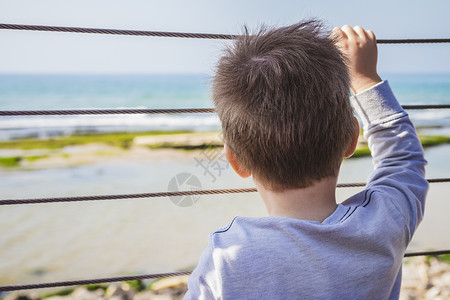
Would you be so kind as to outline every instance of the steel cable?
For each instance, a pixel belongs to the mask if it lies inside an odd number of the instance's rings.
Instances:
[[[235,193],[242,193],[257,192],[256,188],[240,188],[238,189],[226,189],[204,190],[174,191],[176,192],[160,192],[150,193],[128,194],[106,195],[85,196],[69,197],[44,198],[28,199],[16,199],[0,200],[0,205],[36,204],[41,203],[71,202],[102,200],[134,199],[139,198],[173,197],[178,196],[207,195]],[[364,187],[366,183],[341,183],[336,186],[339,188]],[[435,179],[428,179],[428,183],[439,183],[450,182],[450,178],[439,178]]]
[[[205,190],[191,190],[187,191],[165,192],[130,194],[108,195],[89,196],[67,197],[48,198],[28,199],[0,200],[0,205],[32,204],[43,203],[68,202],[88,201],[97,200],[108,200],[129,199],[144,198],[167,197],[185,196],[194,195],[211,195],[215,194],[236,193],[241,193],[256,192],[256,188],[243,188],[241,189],[227,189]]]
[[[450,254],[450,250],[441,250],[437,251],[429,251],[419,252],[405,253],[404,257],[424,256],[437,256],[441,255]]]
[[[40,110],[18,111],[0,111],[0,116],[26,116],[49,115],[96,115],[125,114],[176,114],[199,113],[215,113],[215,108],[181,108],[179,109],[92,109],[70,110]],[[450,109],[450,105],[403,105],[402,107],[409,110],[432,109]]]
[[[56,26],[31,25],[13,24],[5,24],[0,24],[0,29],[19,30],[36,31],[59,32],[87,33],[102,34],[126,35],[139,36],[168,37],[190,38],[211,39],[234,39],[240,36],[238,35],[222,34],[198,33],[172,32],[151,31],[135,30],[104,29],[96,28],[70,27]],[[423,43],[450,43],[450,39],[442,38],[444,39],[381,39],[377,40],[377,43],[382,44],[400,44]]]
[[[174,32],[147,31],[137,30],[128,30],[108,29],[92,28],[70,27],[53,26],[31,25],[9,24],[0,24],[0,29],[22,30],[33,31],[67,32],[78,33],[87,33],[104,34],[123,35],[142,36],[165,37],[195,38],[208,39],[232,39],[236,36],[225,34],[192,33]]]
[[[118,282],[135,280],[156,279],[168,277],[173,277],[177,276],[188,275],[192,273],[192,271],[182,271],[180,272],[163,273],[155,274],[137,275],[116,277],[96,279],[77,280],[71,281],[53,282],[32,284],[4,286],[0,286],[0,292],[1,292],[30,289],[47,288],[53,287],[72,286],[77,285],[98,284],[114,282]]]
[[[114,114],[174,114],[197,113],[213,113],[215,112],[213,108],[187,108],[183,109],[96,109],[92,110],[88,109],[82,110],[42,110],[20,111],[0,111],[0,116],[21,116],[44,115],[81,115]]]

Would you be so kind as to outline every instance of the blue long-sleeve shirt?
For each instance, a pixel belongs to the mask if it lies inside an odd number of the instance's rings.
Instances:
[[[425,162],[421,144],[408,117],[396,100],[387,82],[383,82],[353,97],[352,102],[363,124],[364,132],[373,156],[374,169],[364,190],[341,203],[333,213],[321,223],[274,216],[258,218],[237,217],[227,226],[211,234],[206,248],[200,258],[199,263],[189,280],[187,293],[184,299],[398,299],[401,281],[401,269],[403,256],[415,230],[423,217],[425,200],[428,184],[424,177]]]

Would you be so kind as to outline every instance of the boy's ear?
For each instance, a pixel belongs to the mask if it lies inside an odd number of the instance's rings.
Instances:
[[[227,145],[228,144],[224,144],[224,148],[227,159],[230,164],[235,171],[240,177],[245,178],[251,176],[251,173],[243,169],[240,165],[236,158],[231,151]]]
[[[358,121],[356,117],[353,117],[355,122],[354,131],[350,144],[348,146],[347,150],[344,155],[345,158],[348,158],[352,156],[355,151],[357,146],[360,133],[360,130]]]

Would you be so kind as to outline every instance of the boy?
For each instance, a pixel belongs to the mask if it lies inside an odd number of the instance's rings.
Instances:
[[[400,290],[402,258],[415,229],[423,216],[425,196],[428,188],[424,175],[425,162],[420,142],[408,117],[396,100],[387,82],[381,80],[377,73],[377,48],[374,34],[359,27],[346,26],[334,29],[331,38],[322,33],[318,22],[310,21],[303,23],[272,30],[263,29],[256,35],[245,34],[229,48],[219,62],[214,80],[213,97],[217,112],[221,120],[227,157],[234,170],[242,177],[252,176],[269,213],[269,217],[257,218],[237,217],[226,227],[211,234],[208,243],[190,279],[185,299],[398,299]],[[349,88],[355,93],[351,100],[364,126],[364,133],[371,150],[375,169],[371,175],[364,190],[338,205],[335,199],[335,190],[340,165],[343,159],[353,154],[359,135],[359,126],[353,115],[349,99]]]

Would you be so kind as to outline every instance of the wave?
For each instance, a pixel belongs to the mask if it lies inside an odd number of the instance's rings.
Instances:
[[[416,127],[446,127],[450,126],[450,110],[446,110],[428,109],[429,110],[411,111],[407,111],[412,121]]]
[[[26,138],[45,138],[64,135],[117,132],[170,131],[215,131],[220,130],[220,122],[217,115],[203,115],[197,114],[175,115],[143,115],[134,114],[130,115],[67,116],[36,116],[4,117],[0,119],[0,140],[8,140]]]
[[[172,115],[152,115],[132,114],[130,115],[86,115],[64,116],[26,116],[4,117],[0,118],[0,140],[7,140],[27,138],[46,138],[64,135],[117,132],[171,131],[216,131],[220,130],[220,122],[216,114],[194,114]],[[450,110],[423,110],[419,111],[407,111],[416,127],[450,127]]]

